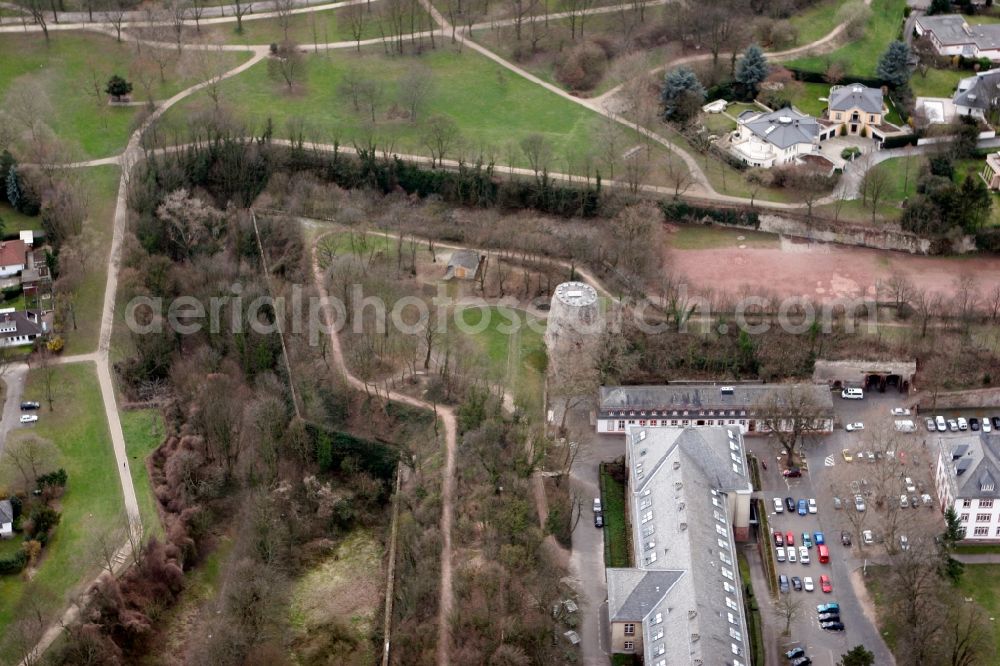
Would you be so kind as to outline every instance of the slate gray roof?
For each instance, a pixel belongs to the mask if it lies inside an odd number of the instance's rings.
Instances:
[[[829,97],[828,108],[835,111],[844,111],[856,108],[860,108],[863,112],[871,114],[881,114],[883,110],[883,97],[881,89],[869,87],[856,83],[832,88]]]
[[[946,440],[939,439],[943,454],[950,458],[949,472],[956,498],[969,499],[979,498],[986,499],[1000,498],[1000,436],[980,432]]]
[[[923,31],[932,32],[937,40],[944,46],[952,46],[968,44],[973,44],[979,49],[995,49],[1000,48],[1000,25],[994,24],[968,25],[964,17],[958,14],[947,14],[949,15],[920,16],[917,21]]]
[[[746,470],[745,448],[738,428],[646,428],[631,426],[626,437],[630,514],[632,518],[634,569],[607,569],[609,613],[611,620],[643,622],[645,663],[695,663],[718,665],[749,663],[748,640],[742,602],[736,550],[726,492],[753,491]],[[659,639],[653,633],[663,629]]]
[[[0,524],[5,523],[13,523],[13,508],[12,503],[8,500],[0,500]]]
[[[633,568],[607,568],[607,575],[609,614],[610,621],[634,621],[643,619],[669,592],[672,587],[685,573],[684,571],[670,570],[648,570]]]
[[[16,311],[10,312],[0,313],[0,338],[5,338],[19,336],[37,336],[42,334],[45,329],[38,313],[33,311]]]
[[[832,416],[833,403],[829,386],[808,383],[802,384],[738,384],[728,385],[720,383],[672,383],[663,385],[621,386],[601,386],[599,394],[599,411],[603,414],[618,410],[668,412],[688,410],[748,410],[776,391],[783,391],[789,388],[812,391],[817,402]],[[732,393],[721,393],[724,386],[732,389]]]
[[[448,262],[448,267],[457,266],[461,266],[471,271],[475,271],[478,267],[480,262],[480,255],[477,251],[465,249],[462,249],[453,251]]]
[[[1000,69],[992,69],[961,80],[953,97],[953,104],[972,108],[988,109],[992,103],[1000,94]]]
[[[759,114],[754,118],[743,121],[745,126],[759,137],[780,149],[785,149],[801,143],[813,143],[819,133],[819,125],[817,120],[792,108],[784,108],[772,112]]]

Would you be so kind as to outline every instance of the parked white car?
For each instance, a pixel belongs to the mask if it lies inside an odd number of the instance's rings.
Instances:
[[[817,503],[815,498],[809,498],[808,501],[808,512],[811,514],[815,514],[818,512],[818,508]]]
[[[874,544],[874,536],[872,530],[865,530],[862,532],[863,540],[864,544],[869,545]]]
[[[907,416],[911,415],[911,411],[908,409],[900,407],[891,409],[891,415],[896,416]]]
[[[906,489],[907,493],[915,493],[917,489],[915,483],[911,477],[905,477],[904,482]]]
[[[784,513],[784,507],[781,498],[775,497],[773,500],[773,505],[775,513]]]
[[[602,506],[600,497],[596,497],[593,501],[593,512],[598,513],[602,511]]]
[[[960,431],[964,431],[968,430],[968,424],[967,420],[963,417],[957,417],[957,424]]]
[[[786,555],[788,563],[796,563],[797,559],[796,550],[794,546],[786,548]]]
[[[785,561],[785,547],[776,547],[776,561],[780,563]]]
[[[807,546],[800,546],[799,549],[799,554],[798,552],[800,562],[804,565],[808,565],[810,562],[809,552]]]
[[[815,589],[813,578],[808,576],[803,578],[804,591],[811,592]]]
[[[861,422],[856,422],[854,423],[847,424],[845,428],[847,432],[864,431],[864,424]]]
[[[38,416],[31,414],[24,414],[20,416],[20,423],[24,424],[38,422]]]

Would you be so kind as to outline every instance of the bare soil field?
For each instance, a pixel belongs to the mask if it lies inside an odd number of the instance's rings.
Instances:
[[[780,242],[761,244],[720,229],[719,244],[700,243],[698,249],[679,249],[670,237],[664,250],[667,270],[686,279],[694,290],[712,289],[717,292],[777,295],[782,297],[799,296],[821,301],[875,294],[878,284],[897,274],[903,274],[916,288],[939,292],[949,297],[954,294],[956,277],[970,275],[976,279],[982,292],[987,292],[1000,281],[1000,257],[934,257],[780,238]]]

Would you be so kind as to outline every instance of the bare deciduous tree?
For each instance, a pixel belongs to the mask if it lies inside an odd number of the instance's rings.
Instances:
[[[831,416],[826,414],[815,393],[809,386],[793,387],[789,386],[772,392],[754,407],[758,422],[762,431],[771,433],[775,436],[780,447],[788,451],[785,465],[792,468],[797,448],[804,444],[807,438],[824,430],[825,422]]]
[[[425,124],[424,143],[431,153],[433,168],[436,160],[437,166],[441,165],[445,156],[455,145],[459,140],[460,136],[457,124],[448,116],[441,114],[435,114],[429,118]]]

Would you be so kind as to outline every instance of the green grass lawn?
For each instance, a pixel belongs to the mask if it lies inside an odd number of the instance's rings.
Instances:
[[[721,135],[731,132],[736,128],[737,124],[726,115],[713,113],[707,113],[701,115],[701,122],[711,133]]]
[[[837,24],[837,13],[841,6],[845,5],[848,0],[820,0],[814,4],[800,11],[796,11],[788,20],[798,31],[796,46],[811,43],[823,37],[835,28]]]
[[[600,474],[601,497],[604,521],[605,567],[613,567],[626,568],[632,565],[626,519],[626,490],[625,485],[616,481],[605,469],[602,464]]]
[[[523,310],[510,310],[491,307],[484,310],[469,308],[461,312],[462,321],[470,327],[479,328],[484,312],[488,312],[488,325],[481,332],[469,334],[481,346],[489,361],[490,371],[495,377],[503,379],[507,391],[512,394],[516,404],[537,420],[541,419],[542,396],[547,358],[541,332],[544,328],[545,321],[531,318],[533,323],[527,324],[530,316]],[[504,328],[515,328],[514,332],[505,332]]]
[[[292,15],[289,20],[287,39],[300,44],[322,44],[330,42],[350,41],[354,39],[350,17],[347,8]],[[244,17],[242,34],[236,33],[236,23],[212,24],[203,26],[200,33],[196,33],[193,28],[188,31],[187,39],[232,44],[262,44],[279,43],[286,39],[284,30],[279,19],[253,19],[251,15]],[[379,38],[383,33],[379,12],[373,9],[365,14],[361,26],[361,40]],[[416,31],[430,29],[429,15],[421,9],[417,14]],[[386,26],[385,33],[390,32]]]
[[[41,93],[32,97],[39,106],[40,117],[69,148],[64,152],[66,159],[106,157],[124,149],[134,119],[140,111],[137,107],[109,107],[102,88],[114,72],[133,81],[134,66],[137,59],[134,43],[117,43],[112,37],[90,33],[52,32],[50,45],[34,34],[26,35],[7,33],[0,36],[0,101],[11,110],[7,97],[15,87],[36,84]],[[193,56],[171,56],[162,82],[157,74],[153,78],[153,94],[156,99],[163,99],[201,79],[190,61]],[[248,58],[246,54],[226,53],[207,56],[222,59],[231,67]],[[95,80],[102,93],[100,101],[94,92]],[[144,97],[136,80],[135,98]]]
[[[823,83],[816,83],[802,82],[793,88],[798,91],[792,100],[793,105],[801,111],[808,114],[816,117],[820,116],[827,107],[827,102],[820,100],[821,96],[824,100],[829,96],[830,90],[830,85]]]
[[[987,616],[990,620],[985,623],[986,629],[991,635],[991,641],[994,646],[993,654],[1000,654],[1000,627],[992,619],[1000,615],[1000,565],[992,564],[965,565],[964,573],[958,586],[960,590],[959,594],[964,598],[971,598],[985,610]]]
[[[736,247],[742,245],[757,248],[777,248],[780,244],[778,235],[740,229],[732,229],[707,225],[677,225],[676,231],[667,236],[667,243],[671,248],[681,250],[697,250],[724,247]]]
[[[61,455],[56,464],[68,472],[68,488],[61,500],[61,521],[45,551],[38,570],[29,587],[21,576],[0,577],[0,663],[9,664],[14,657],[10,650],[4,648],[4,637],[11,638],[8,629],[23,595],[36,587],[46,592],[36,596],[53,618],[70,596],[97,574],[99,566],[89,554],[93,535],[122,521],[124,508],[120,484],[94,366],[88,363],[55,366],[53,383],[56,388],[55,410],[50,412],[45,404],[42,371],[36,368],[29,373],[24,398],[43,402],[38,423],[25,431],[53,441]]]
[[[149,534],[161,535],[163,531],[145,462],[150,453],[163,442],[165,434],[165,426],[161,413],[155,409],[120,411],[120,416],[128,457],[130,461],[130,470],[140,511],[144,533]]]
[[[96,240],[95,247],[99,248],[79,288],[75,306],[77,329],[73,331],[71,323],[65,335],[66,341],[65,354],[89,353],[97,348],[103,311],[103,303],[107,272],[107,261],[113,230],[114,214],[120,177],[118,166],[103,166],[78,170],[88,193],[89,210],[84,232]]]
[[[844,64],[846,76],[874,77],[878,59],[892,41],[897,39],[903,19],[903,10],[907,0],[873,0],[871,5],[872,16],[861,39],[846,45],[826,55],[805,57],[786,63],[794,67],[821,73],[826,71],[830,63],[837,62]]]
[[[942,97],[951,98],[956,90],[958,82],[963,78],[974,75],[968,71],[933,69],[928,69],[925,74],[918,70],[911,75],[910,84],[915,96],[928,97]]]
[[[41,231],[41,216],[30,217],[23,214],[12,208],[9,203],[0,203],[0,219],[3,223],[3,235],[16,235],[18,231],[25,230],[29,230]]]
[[[545,90],[471,51],[457,52],[448,47],[440,48],[414,57],[385,57],[380,50],[367,49],[361,56],[352,53],[338,53],[336,57],[310,56],[304,91],[289,93],[286,86],[269,77],[265,62],[223,83],[224,99],[238,101],[232,110],[241,118],[261,128],[269,116],[280,133],[291,118],[305,119],[311,135],[331,143],[337,138],[345,144],[374,135],[380,147],[391,143],[395,151],[430,154],[424,143],[424,125],[406,120],[397,103],[399,83],[413,64],[424,64],[433,73],[423,119],[437,112],[453,117],[470,156],[482,151],[495,156],[498,163],[528,165],[519,146],[522,139],[535,132],[547,138],[552,147],[552,170],[563,170],[568,161],[576,163],[595,152],[594,140],[604,119],[595,113]],[[352,66],[384,87],[384,101],[377,107],[374,129],[366,110],[354,111],[350,98],[338,90],[345,74]],[[197,96],[171,109],[166,115],[165,123],[183,130],[193,111],[211,102],[204,96]],[[457,157],[458,149],[453,149],[448,157]]]

